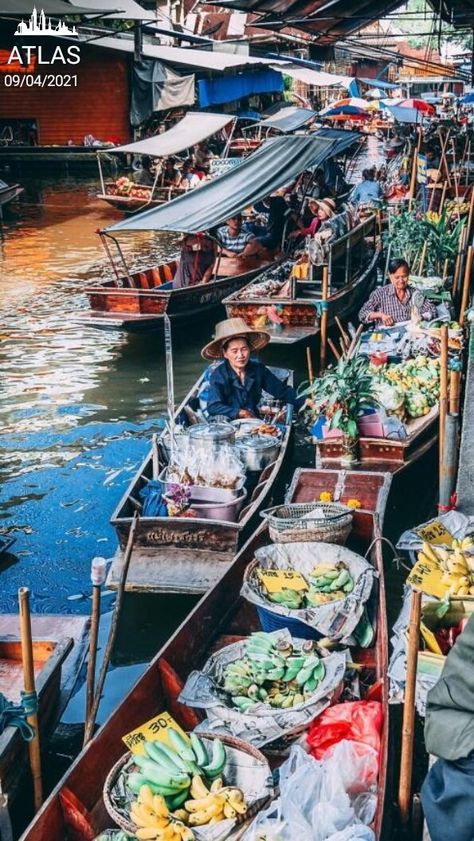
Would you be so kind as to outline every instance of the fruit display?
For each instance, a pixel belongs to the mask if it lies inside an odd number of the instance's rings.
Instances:
[[[247,712],[257,703],[264,703],[281,710],[289,709],[307,701],[316,690],[326,674],[325,666],[311,642],[305,643],[300,647],[287,640],[277,641],[273,635],[262,632],[252,633],[245,644],[245,653],[243,657],[228,664],[223,671],[221,687],[227,695],[229,701],[243,713]]]
[[[189,792],[190,798],[185,801],[182,808],[170,811],[164,797],[153,793],[152,787],[145,785],[141,786],[136,800],[131,804],[130,815],[137,828],[135,834],[137,839],[156,841],[194,841],[195,837],[192,827],[201,827],[214,824],[227,819],[234,819],[238,816],[247,814],[247,807],[243,791],[237,787],[225,786],[221,777],[216,778],[208,789],[201,775],[194,775]]]
[[[470,554],[468,550],[472,550],[474,544],[471,538],[467,537],[462,540],[454,540],[450,550],[423,542],[422,548],[418,555],[418,561],[429,561],[434,562],[442,569],[443,573],[441,580],[443,584],[450,585],[446,595],[460,597],[474,595],[474,554]]]
[[[182,806],[189,797],[193,779],[196,775],[200,775],[210,783],[221,775],[226,761],[226,750],[224,744],[217,737],[212,744],[212,753],[210,757],[203,741],[195,734],[191,732],[189,740],[176,730],[170,728],[168,731],[171,747],[161,742],[143,742],[145,755],[133,755],[133,765],[138,769],[127,774],[126,782],[129,789],[138,795],[143,785],[147,785],[154,794],[163,796],[169,809],[174,810]]]
[[[290,610],[295,610],[318,606],[322,604],[344,598],[354,589],[354,580],[345,563],[340,561],[334,564],[328,563],[319,563],[313,568],[304,580],[306,584],[305,589],[292,588],[289,583],[276,591],[270,591],[262,582],[262,589],[267,599]]]
[[[440,364],[438,359],[432,359],[425,356],[420,356],[398,364],[391,364],[374,369],[373,376],[377,383],[391,385],[397,387],[404,394],[404,406],[409,417],[416,418],[426,415],[439,399],[439,368]]]

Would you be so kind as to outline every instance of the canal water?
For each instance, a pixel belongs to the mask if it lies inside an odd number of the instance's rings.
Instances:
[[[118,543],[109,519],[148,448],[152,433],[162,428],[166,409],[166,380],[163,339],[159,334],[137,335],[100,331],[74,323],[74,314],[88,306],[84,286],[108,277],[109,267],[96,231],[122,217],[120,213],[96,199],[97,179],[60,178],[22,179],[25,189],[18,204],[6,214],[0,239],[0,533],[16,538],[11,550],[0,561],[0,613],[17,613],[17,592],[20,585],[30,587],[32,610],[38,613],[88,614],[90,609],[90,561],[97,554],[111,559]],[[190,608],[190,601],[169,597],[157,620],[156,601],[147,597],[129,598],[110,677],[100,719],[112,709],[153,652]],[[198,313],[193,328],[174,336],[174,365],[176,400],[184,396],[203,368],[199,350],[213,333],[214,321],[200,319]],[[121,238],[126,258],[134,268],[168,258],[177,252],[176,236],[142,232]],[[264,352],[265,361],[295,368],[297,382],[306,377],[304,351],[271,347]],[[373,137],[359,167],[380,161],[380,148]],[[84,705],[80,692],[66,715],[68,721],[81,721]],[[104,638],[115,594],[104,592],[102,634]]]

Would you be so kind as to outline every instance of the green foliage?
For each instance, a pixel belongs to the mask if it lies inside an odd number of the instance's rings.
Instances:
[[[389,231],[384,234],[384,245],[391,243],[391,258],[401,258],[407,261],[413,274],[417,272],[417,266],[424,244],[428,242],[424,264],[424,274],[442,276],[445,260],[448,259],[448,271],[454,267],[461,231],[464,223],[460,221],[453,226],[448,215],[445,210],[441,215],[431,214],[428,217],[420,213],[415,214],[403,211],[392,217]]]
[[[366,359],[362,357],[355,357],[349,360],[340,359],[334,368],[328,369],[325,374],[311,385],[306,392],[311,398],[313,405],[313,411],[315,416],[325,415],[330,429],[337,429],[350,438],[356,438],[358,434],[358,420],[364,409],[377,403],[374,393],[373,381]]]

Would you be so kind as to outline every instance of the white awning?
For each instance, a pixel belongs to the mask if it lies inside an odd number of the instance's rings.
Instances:
[[[107,153],[114,152],[120,152],[147,155],[153,157],[164,157],[176,154],[210,137],[234,119],[233,115],[227,115],[204,112],[189,112],[181,121],[165,132],[143,140],[117,147],[107,148]]]
[[[156,20],[156,14],[142,7],[134,0],[98,0],[98,2],[93,2],[93,0],[84,0],[84,3],[79,0],[69,0],[73,6],[79,6],[86,9],[90,8],[92,14],[96,15],[98,7],[102,10],[101,19],[114,19],[137,20]]]
[[[310,85],[322,87],[337,86],[348,88],[354,77],[345,76],[327,73],[323,71],[319,71],[302,66],[289,64],[286,66],[274,66],[274,69],[283,73],[286,75]]]

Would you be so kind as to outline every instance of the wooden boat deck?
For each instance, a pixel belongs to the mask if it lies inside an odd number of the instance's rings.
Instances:
[[[162,548],[140,546],[135,549],[131,560],[125,588],[126,592],[143,593],[166,593],[201,594],[212,587],[219,580],[229,564],[229,553],[210,550],[189,549],[170,546]],[[119,548],[113,558],[107,581],[107,588],[117,590],[123,568],[124,552]]]

